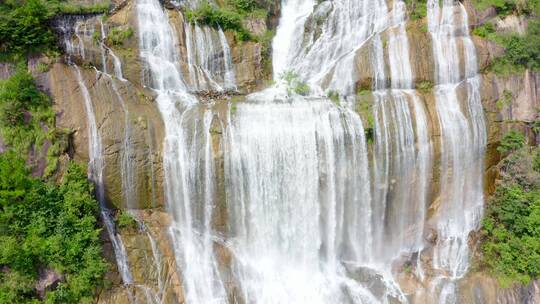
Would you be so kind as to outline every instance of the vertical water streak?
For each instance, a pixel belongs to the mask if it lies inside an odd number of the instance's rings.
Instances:
[[[126,82],[127,80],[123,78],[121,62],[111,49],[106,46],[104,42],[106,39],[106,32],[102,23],[102,34],[101,48],[103,53],[101,57],[106,58],[106,54],[111,55],[113,64],[114,77],[111,77],[106,71],[107,64],[105,59],[103,65],[104,73],[110,77],[113,90],[121,106],[124,116],[124,134],[122,140],[121,168],[122,186],[122,192],[124,200],[124,205],[129,209],[134,209],[138,208],[138,196],[136,192],[137,183],[135,156],[135,152],[132,146],[132,133],[130,121],[130,115],[128,107],[118,87],[117,81]]]
[[[133,284],[133,279],[129,267],[127,259],[127,254],[121,238],[117,233],[114,224],[113,217],[110,210],[106,207],[103,177],[104,162],[102,152],[102,145],[92,104],[91,97],[82,77],[79,66],[73,65],[78,83],[81,91],[87,116],[88,132],[89,170],[88,174],[91,181],[95,183],[98,201],[100,205],[102,218],[106,229],[112,244],[117,263],[118,269],[124,284]]]
[[[435,88],[436,106],[440,122],[441,134],[441,205],[438,211],[438,219],[437,223],[438,237],[434,252],[433,263],[436,269],[444,270],[451,279],[462,277],[468,268],[469,259],[468,236],[470,232],[477,228],[482,214],[483,198],[482,176],[483,162],[483,153],[485,146],[485,125],[480,102],[479,83],[475,51],[469,36],[467,14],[462,4],[449,0],[442,1],[442,6],[438,6],[440,1],[428,0],[428,26],[433,42],[433,51],[435,59],[437,84]],[[463,49],[465,72],[460,74],[460,45]],[[467,100],[459,100],[457,90],[463,90],[464,86],[467,93]],[[446,285],[441,290],[441,300],[446,291],[453,287]],[[466,80],[462,83],[462,75]]]
[[[367,165],[367,151],[362,125],[358,116],[347,109],[339,109],[329,102],[313,100],[297,100],[290,103],[239,104],[233,118],[229,120],[226,140],[228,152],[225,156],[225,166],[229,216],[231,228],[231,245],[234,256],[233,273],[245,303],[325,303],[349,301],[373,303],[374,296],[365,288],[347,277],[343,262],[361,264],[367,259],[371,238],[369,179]]]
[[[372,48],[371,57],[374,74],[374,120],[375,137],[373,159],[373,183],[374,235],[378,245],[374,257],[384,265],[401,254],[410,254],[422,248],[423,223],[425,219],[426,199],[426,190],[431,162],[431,155],[425,110],[413,87],[407,34],[405,28],[405,5],[403,1],[393,1],[392,16],[387,34],[388,65],[390,73],[390,87],[387,78],[383,44],[379,35],[373,36],[371,43]]]
[[[382,31],[387,27],[387,17],[388,12],[386,2],[381,0],[365,0],[359,1],[353,0],[325,1],[317,5],[311,0],[302,0],[300,1],[284,1],[282,8],[282,15],[273,44],[274,79],[277,79],[282,72],[291,70],[298,74],[302,80],[307,81],[318,93],[326,89],[335,90],[342,94],[349,94],[354,93],[354,85],[356,81],[354,60],[357,52],[373,35]],[[309,17],[312,22],[310,27],[305,26],[309,15],[313,10],[313,14]],[[304,30],[310,28],[308,32]]]
[[[184,23],[187,57],[189,76],[191,83],[191,89],[198,91],[211,90],[222,91],[236,89],[234,69],[232,63],[229,45],[221,28],[215,30],[207,26],[201,26],[197,24]]]
[[[136,5],[141,56],[150,72],[151,78],[150,86],[157,92],[157,103],[164,122],[166,135],[163,153],[165,187],[167,204],[173,219],[170,229],[177,264],[183,276],[183,284],[185,291],[185,300],[189,303],[223,303],[227,301],[224,287],[218,273],[216,260],[213,251],[213,238],[210,224],[214,206],[213,161],[209,128],[211,123],[212,114],[207,110],[201,119],[195,98],[188,93],[178,66],[179,57],[175,35],[166,15],[158,0],[138,0]]]

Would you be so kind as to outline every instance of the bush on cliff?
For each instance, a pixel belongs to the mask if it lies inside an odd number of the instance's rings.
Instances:
[[[106,264],[101,255],[101,248],[97,218],[98,213],[97,204],[92,195],[92,187],[88,182],[84,168],[72,163],[64,176],[60,185],[44,182],[36,178],[30,177],[24,161],[12,151],[0,155],[0,303],[24,303],[42,300],[48,303],[86,303],[91,301],[95,288],[103,283],[103,276],[107,268]],[[38,293],[39,274],[46,271],[57,274],[57,280],[50,291]]]
[[[48,24],[49,19],[54,15],[45,2],[41,0],[28,0],[22,1],[8,0],[0,2],[0,49],[1,59],[10,59],[14,57],[20,57],[31,53],[49,50],[53,46],[55,39],[52,31]]]
[[[512,149],[510,154],[500,163],[501,178],[495,193],[489,201],[486,208],[486,213],[482,223],[482,233],[483,237],[482,250],[482,263],[492,272],[496,275],[503,286],[509,286],[515,282],[526,284],[532,280],[540,277],[540,166],[535,165],[540,159],[540,148],[522,147],[517,149]]]

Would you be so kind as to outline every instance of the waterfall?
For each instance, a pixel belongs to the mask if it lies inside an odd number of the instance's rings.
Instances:
[[[368,180],[367,155],[362,124],[358,116],[347,109],[338,109],[332,103],[322,100],[297,100],[290,103],[268,103],[239,105],[227,131],[226,182],[231,233],[230,246],[235,257],[233,275],[241,291],[242,301],[249,303],[315,303],[344,302],[351,299],[351,294],[358,294],[358,301],[376,302],[375,297],[368,291],[347,277],[342,261],[347,261],[356,264],[366,261],[371,241],[370,208],[370,194]]]
[[[128,81],[124,78],[120,59],[116,56],[112,50],[105,45],[105,41],[107,37],[106,30],[100,18],[101,37],[100,46],[102,54],[102,63],[103,73],[110,78],[112,88],[124,114],[124,135],[122,141],[122,151],[120,159],[121,163],[121,170],[122,192],[124,201],[124,205],[128,210],[132,210],[138,208],[138,198],[135,191],[137,180],[135,172],[134,151],[131,143],[132,139],[129,109],[118,87],[117,81],[126,82]],[[114,76],[107,73],[107,56],[110,55],[112,59]]]
[[[483,157],[486,141],[486,133],[479,91],[479,80],[475,50],[469,35],[467,14],[462,4],[449,0],[443,0],[441,8],[438,1],[430,0],[428,4],[428,26],[433,42],[433,49],[436,65],[436,85],[435,89],[436,107],[440,122],[441,134],[441,175],[440,204],[437,223],[438,239],[434,249],[433,268],[445,271],[448,277],[452,280],[462,277],[468,269],[469,261],[468,234],[478,228],[482,214],[483,200],[482,173],[483,169]],[[450,283],[441,288],[441,303],[452,303],[456,301],[447,293],[455,293],[455,286]],[[458,90],[466,90],[467,97],[464,101],[458,98]],[[463,48],[464,72],[460,67],[460,47]]]
[[[405,260],[419,260],[425,246],[424,237],[428,203],[434,199],[429,190],[434,161],[425,106],[414,88],[406,26],[406,9],[403,0],[393,1],[391,11],[382,0],[344,0],[316,2],[309,0],[283,1],[280,22],[273,41],[274,87],[248,96],[245,102],[230,105],[226,118],[198,101],[189,91],[226,89],[234,86],[229,48],[223,32],[195,24],[184,24],[188,75],[182,76],[175,32],[158,0],[138,0],[136,5],[141,57],[150,76],[146,83],[158,94],[156,100],[165,125],[164,158],[165,197],[172,222],[169,231],[187,303],[373,303],[408,302],[394,278],[395,266]],[[433,267],[437,274],[436,299],[445,302],[457,301],[457,280],[468,268],[467,236],[478,224],[482,210],[482,157],[486,142],[474,46],[468,34],[467,16],[462,5],[445,0],[441,9],[436,0],[428,2],[428,18],[436,64],[435,104],[441,131],[441,202],[434,221],[438,236],[433,252]],[[368,147],[364,127],[359,115],[353,111],[358,50],[368,49],[373,73],[373,92],[374,144]],[[289,70],[311,86],[312,96],[302,97],[286,89],[279,76]],[[219,170],[214,149],[223,149],[225,185],[217,185]],[[339,107],[320,95],[333,89],[345,97]],[[223,134],[211,132],[215,121],[221,122]],[[226,224],[218,230],[214,219],[226,216]],[[467,91],[467,100],[461,103],[457,96],[460,89]],[[460,71],[459,47],[463,48],[464,71]],[[417,269],[418,277],[432,276]],[[225,191],[226,202],[221,201],[221,187]],[[221,141],[218,148],[214,141],[218,136]]]
[[[96,195],[100,206],[101,216],[112,245],[117,265],[123,283],[126,285],[133,284],[133,279],[129,267],[127,253],[121,238],[116,230],[112,213],[106,205],[105,193],[103,175],[104,163],[101,137],[98,128],[90,94],[82,77],[81,71],[78,66],[72,63],[71,56],[80,56],[84,59],[84,41],[81,35],[88,36],[92,35],[94,28],[88,29],[83,17],[76,16],[72,17],[68,16],[57,20],[56,28],[58,29],[61,35],[61,40],[68,55],[68,63],[72,66],[75,71],[75,76],[82,96],[87,117],[88,143],[89,164],[88,165],[88,178],[95,184],[96,190]],[[77,39],[77,45],[72,42],[73,34]]]
[[[185,22],[184,26],[187,56],[187,61],[189,73],[189,77],[191,81],[191,89],[198,91],[205,91],[214,90],[218,91],[235,90],[236,86],[235,76],[231,58],[229,45],[221,28],[215,30],[207,26],[201,26]]]
[[[386,78],[383,45],[380,35],[374,35],[372,43],[372,54],[371,58],[374,74],[374,105],[375,135],[373,167],[374,185],[374,239],[378,240],[378,247],[374,254],[379,260],[388,262],[402,254],[409,254],[419,250],[422,246],[423,226],[426,216],[427,195],[426,191],[431,165],[431,151],[425,111],[416,93],[413,89],[411,65],[410,66],[408,40],[405,29],[405,3],[401,1],[393,1],[392,16],[387,34],[388,57],[391,83],[389,87]]]
[[[102,145],[90,95],[82,77],[80,69],[77,65],[73,65],[76,72],[75,74],[81,91],[87,116],[88,132],[89,170],[88,177],[96,186],[96,192],[101,211],[101,215],[107,232],[111,241],[116,259],[119,272],[124,284],[132,284],[133,280],[129,267],[127,259],[127,254],[121,238],[117,233],[114,225],[113,216],[110,210],[106,207],[103,177],[104,162],[102,152]]]
[[[315,2],[311,0],[299,0],[297,1],[283,1],[282,8],[282,14],[273,44],[274,79],[285,71],[291,70],[296,73],[319,93],[325,89],[335,90],[342,94],[349,94],[354,93],[354,85],[356,81],[354,60],[356,53],[370,37],[386,28],[387,3],[382,0],[360,1],[354,0],[324,1],[315,6]],[[311,22],[310,31],[304,31],[309,18]],[[322,20],[322,24],[317,25]]]
[[[170,230],[177,264],[182,274],[186,303],[227,303],[227,297],[223,283],[219,276],[216,259],[213,250],[214,237],[211,230],[211,220],[214,207],[214,171],[210,135],[209,131],[213,114],[207,110],[201,119],[195,97],[187,93],[187,88],[178,66],[179,57],[175,35],[166,15],[158,0],[138,0],[136,5],[141,56],[150,71],[151,79],[150,85],[157,93],[157,103],[164,122],[166,135],[164,146],[164,173],[167,204],[173,220]]]

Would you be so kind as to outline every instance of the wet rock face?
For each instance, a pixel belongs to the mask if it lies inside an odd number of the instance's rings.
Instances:
[[[136,193],[138,208],[145,208],[163,205],[161,162],[161,141],[163,137],[163,129],[159,113],[150,99],[149,93],[127,82],[121,82],[105,75],[97,73],[93,70],[84,70],[82,73],[91,98],[102,140],[103,150],[106,164],[105,169],[105,175],[106,193],[110,204],[118,208],[126,207],[122,186],[122,157],[128,157],[135,170],[134,187],[130,188]],[[80,88],[76,80],[73,68],[65,64],[57,63],[50,69],[48,86],[55,102],[54,106],[57,113],[57,127],[73,129],[73,145],[75,152],[74,157],[84,162],[88,160],[88,138],[86,120],[87,120]],[[126,139],[131,147],[132,154],[126,156],[124,146]],[[126,118],[131,132],[129,139],[125,138]],[[121,102],[125,104],[128,110],[127,118]]]

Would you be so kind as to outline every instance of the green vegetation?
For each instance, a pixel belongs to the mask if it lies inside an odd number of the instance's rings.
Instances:
[[[137,223],[135,219],[127,212],[123,211],[119,211],[117,215],[117,227],[123,229],[131,228],[135,228],[137,227]]]
[[[327,92],[327,98],[328,98],[337,105],[339,106],[340,101],[340,97],[338,92],[334,90],[331,90]]]
[[[408,8],[408,12],[411,20],[417,20],[425,18],[427,15],[427,0],[405,0],[405,2]]]
[[[48,303],[92,303],[95,289],[103,284],[103,277],[107,267],[101,255],[102,249],[99,241],[98,214],[98,205],[92,194],[93,190],[87,179],[85,169],[73,163],[68,166],[60,184],[45,181],[56,172],[59,158],[67,149],[69,130],[55,129],[55,118],[50,98],[39,90],[33,78],[28,72],[24,63],[19,63],[13,76],[0,82],[0,134],[9,150],[0,155],[0,303],[36,303],[42,300]],[[42,158],[47,158],[42,179],[31,176],[31,171]],[[52,286],[37,287],[46,272],[56,277]],[[46,69],[38,65],[38,70]],[[46,155],[41,154],[45,147]]]
[[[285,81],[287,86],[287,90],[289,94],[295,93],[299,95],[303,95],[304,96],[309,94],[310,90],[309,85],[306,83],[300,80],[298,75],[294,72],[290,71],[287,71],[280,75],[280,79],[284,80]]]
[[[108,12],[109,4],[102,4],[89,6],[68,4],[60,0],[7,0],[0,2],[0,60],[19,60],[30,54],[41,52],[50,52],[56,50],[54,34],[50,26],[50,21],[54,16],[59,14],[102,13]]]
[[[497,147],[497,150],[502,153],[506,154],[507,153],[514,152],[522,148],[525,144],[525,138],[523,134],[515,130],[512,130],[505,134],[501,140],[499,147]]]
[[[19,155],[27,155],[33,146],[36,151],[40,151],[45,142],[51,143],[46,155],[47,161],[45,172],[45,178],[53,174],[56,169],[59,155],[67,149],[69,130],[60,130],[55,128],[55,116],[52,110],[50,98],[46,95],[38,90],[35,84],[33,77],[27,72],[24,64],[19,64],[16,73],[10,78],[0,82],[0,134],[7,145]]]
[[[55,10],[56,14],[104,14],[108,12],[111,6],[109,2],[90,5],[81,5],[65,3],[59,2],[55,4],[55,1],[49,1],[50,4],[52,2],[51,7]]]
[[[525,69],[540,71],[540,20],[530,20],[526,34],[521,36],[516,34],[508,35],[497,34],[492,24],[485,24],[473,30],[473,34],[493,41],[499,44],[505,48],[505,54],[501,57],[495,59],[490,68],[492,70],[498,74],[506,75],[523,71]]]
[[[129,27],[125,29],[117,28],[112,28],[109,32],[107,36],[106,42],[108,45],[119,46],[123,44],[125,40],[126,40],[132,37],[134,33],[134,30],[130,27]],[[94,36],[93,39],[95,39]]]
[[[53,125],[54,119],[54,114],[50,108],[51,104],[49,97],[38,90],[31,75],[26,70],[24,64],[19,64],[16,73],[11,77],[4,81],[0,81],[0,129],[3,136],[9,145],[13,145],[20,152],[27,149],[30,143],[39,142],[38,137],[42,136],[43,131],[40,122],[42,122],[48,125]]]
[[[424,93],[426,93],[432,90],[434,85],[433,84],[431,81],[427,80],[422,80],[416,84],[416,89]]]
[[[25,166],[25,161],[12,151],[0,155],[0,270],[0,303],[35,303],[39,298],[36,287],[39,271],[52,270],[62,278],[56,287],[46,293],[43,299],[48,303],[90,303],[95,287],[103,284],[103,276],[108,266],[101,256],[102,249],[99,240],[100,229],[97,224],[98,204],[92,196],[92,186],[88,184],[85,169],[72,163],[64,176],[60,185],[50,184],[29,176],[29,172]]]
[[[511,102],[513,98],[512,93],[509,91],[505,89],[503,92],[503,96],[498,101],[497,99],[496,105],[499,111],[500,110],[501,110],[508,106]]]
[[[489,39],[494,40],[495,29],[492,23],[487,23],[473,29],[472,33],[480,37]]]
[[[502,286],[507,287],[517,282],[526,284],[540,276],[540,149],[523,146],[523,138],[515,133],[504,137],[510,139],[511,144],[502,149],[511,153],[500,163],[501,178],[495,193],[487,205],[485,217],[483,220],[481,232],[483,237],[481,262],[490,271],[497,276]]]
[[[203,24],[215,27],[220,27],[224,30],[231,30],[235,32],[237,39],[241,41],[256,40],[257,38],[252,35],[243,25],[242,21],[249,17],[266,17],[266,11],[259,7],[256,1],[252,0],[228,0],[223,7],[219,7],[212,5],[206,1],[201,4],[196,10],[188,10],[184,13],[189,22]]]
[[[53,13],[43,0],[28,0],[21,3],[20,1],[11,0],[0,2],[0,54],[2,54],[0,59],[5,60],[10,59],[15,57],[20,58],[26,54],[51,50],[53,47],[55,39],[52,31],[48,25],[48,21],[53,15]]]
[[[538,1],[534,0],[473,0],[472,2],[477,10],[482,11],[489,7],[493,7],[497,12],[499,16],[503,17],[508,15],[514,13],[521,15],[531,15],[533,14],[540,15],[540,5]]]
[[[364,123],[364,127],[366,140],[368,144],[372,144],[374,140],[374,135],[375,118],[373,114],[372,103],[370,99],[371,91],[363,90],[358,93],[357,98],[356,112],[360,114],[363,119]]]

